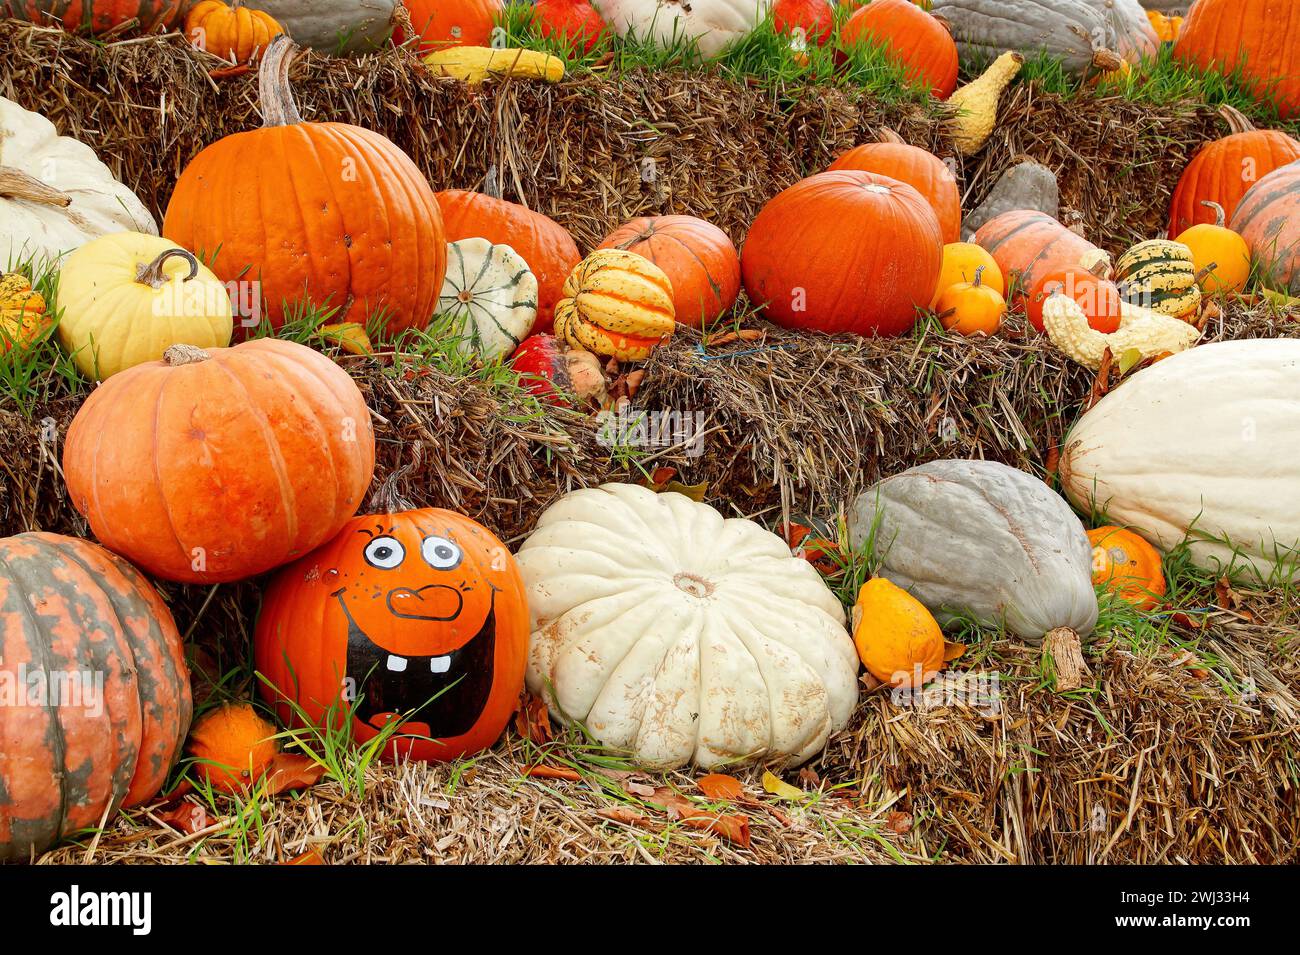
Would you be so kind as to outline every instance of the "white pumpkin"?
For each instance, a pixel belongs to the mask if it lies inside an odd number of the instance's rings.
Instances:
[[[914,467],[877,483],[854,502],[849,524],[851,542],[858,548],[871,538],[880,574],[913,594],[945,624],[966,616],[989,628],[1004,624],[1008,630],[1036,643],[1051,630],[1065,627],[1084,637],[1094,628],[1099,611],[1092,581],[1092,549],[1083,526],[1064,500],[1039,479],[1003,464],[979,460],[940,460]]]
[[[1083,416],[1065,439],[1058,471],[1066,494],[1081,510],[1096,505],[1110,523],[1128,525],[1162,550],[1170,550],[1190,535],[1190,554],[1198,565],[1220,573],[1231,565],[1284,579],[1300,580],[1300,377],[1300,339],[1244,340],[1205,344],[1163,360],[1133,375]]]
[[[604,19],[619,36],[653,40],[658,46],[669,47],[680,39],[694,39],[703,57],[714,57],[730,44],[753,31],[767,14],[771,0],[593,0],[593,4]]]
[[[439,300],[438,311],[453,320],[453,333],[460,339],[459,350],[489,359],[512,353],[530,333],[537,316],[538,282],[525,260],[508,245],[493,243],[483,238],[469,238],[448,243],[447,268]]]
[[[60,137],[51,123],[38,113],[27,111],[13,101],[0,97],[0,271],[10,264],[36,257],[50,264],[90,239],[113,232],[134,231],[157,235],[156,222],[138,198],[115,178],[90,147],[72,138]]]
[[[533,691],[546,697],[558,719],[581,721],[602,744],[629,751],[642,766],[674,768],[692,761],[705,768],[738,761],[804,762],[823,747],[829,735],[847,722],[856,704],[858,662],[840,603],[808,562],[794,557],[783,540],[748,519],[724,518],[715,509],[677,493],[658,494],[636,485],[610,484],[569,493],[546,511],[517,556],[528,592],[532,624],[527,681]]]

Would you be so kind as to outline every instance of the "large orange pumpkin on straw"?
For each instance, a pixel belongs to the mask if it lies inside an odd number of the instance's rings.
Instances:
[[[412,26],[419,38],[418,51],[424,53],[452,46],[490,46],[492,39],[492,32],[503,9],[502,0],[402,0],[411,18]],[[406,39],[399,29],[395,35],[398,43]]]
[[[1007,283],[1009,305],[1024,310],[1026,298],[1044,277],[1052,273],[1077,267],[1090,270],[1107,259],[1106,255],[1092,243],[1061,225],[1055,218],[1040,211],[1015,210],[998,215],[983,225],[974,235],[973,241],[987,250],[993,256]]]
[[[863,170],[892,178],[911,185],[930,203],[938,218],[944,243],[959,242],[962,213],[960,192],[955,176],[944,162],[928,151],[902,142],[894,135],[890,140],[859,145],[842,154],[829,165],[828,170],[852,169]]]
[[[434,508],[358,516],[321,548],[279,572],[266,593],[255,633],[256,667],[265,679],[260,691],[285,723],[297,723],[301,714],[312,722],[341,724],[350,711],[355,740],[368,741],[395,720],[401,722],[385,749],[386,755],[445,761],[489,747],[498,739],[514,710],[523,687],[529,635],[529,614],[519,570],[507,547],[486,529],[458,513]]]
[[[1186,16],[1174,48],[1174,57],[1184,63],[1206,70],[1212,69],[1231,75],[1240,67],[1243,78],[1257,96],[1271,98],[1276,102],[1280,116],[1285,119],[1300,113],[1300,4],[1293,0],[1196,0]]]
[[[696,327],[715,320],[734,304],[740,289],[740,264],[736,249],[727,235],[711,223],[687,215],[668,215],[635,219],[622,225],[604,239],[598,247],[622,249],[643,256],[658,266],[672,283],[676,322]]]
[[[259,282],[268,320],[278,328],[302,298],[338,309],[332,320],[362,322],[381,316],[390,331],[425,327],[433,317],[446,268],[446,242],[438,206],[424,175],[398,147],[381,135],[350,124],[305,122],[297,112],[289,85],[289,64],[298,47],[285,35],[274,38],[262,58],[259,80],[264,127],[228,136],[203,149],[181,173],[163,223],[163,235],[199,255],[223,282]]]
[[[909,0],[873,0],[867,5],[859,9],[844,23],[840,33],[840,43],[846,48],[866,42],[885,48],[887,57],[903,68],[909,81],[922,84],[938,99],[947,99],[956,89],[958,74],[958,49],[946,26],[938,19]]]
[[[106,33],[134,19],[138,22],[140,32],[148,33],[160,28],[170,28],[177,19],[184,4],[181,0],[6,0],[0,4],[0,15],[43,25],[57,24],[70,31],[87,31],[96,35]]]
[[[1293,297],[1300,297],[1300,160],[1275,170],[1255,184],[1240,201],[1229,226],[1245,240],[1250,250],[1252,261],[1265,285]]]
[[[783,326],[870,335],[900,335],[911,329],[917,318],[917,310],[930,305],[941,266],[943,245],[938,220],[928,202],[909,184],[864,171],[838,170],[816,174],[784,190],[763,207],[751,226],[741,256],[742,280],[751,302],[765,305],[767,318]]]
[[[1209,202],[1221,206],[1226,219],[1230,220],[1240,200],[1254,184],[1277,168],[1300,159],[1300,142],[1279,130],[1255,128],[1243,114],[1228,105],[1219,110],[1228,123],[1231,134],[1204,145],[1189,162],[1178,182],[1171,201],[1168,237],[1174,239],[1195,224],[1216,224],[1217,212]]]
[[[62,464],[71,501],[103,544],[156,576],[188,583],[218,583],[250,577],[297,558],[331,537],[355,513],[369,485],[374,466],[374,439],[366,400],[346,372],[319,352],[289,341],[266,338],[227,348],[200,349],[185,345],[169,347],[162,361],[144,363],[118,373],[91,392],[68,428]]]
[[[181,637],[165,604],[144,577],[124,560],[88,541],[46,533],[28,533],[0,540],[0,684],[7,688],[0,710],[0,861],[25,861],[67,835],[98,824],[115,810],[145,803],[159,791],[180,751],[191,719],[191,690]]]

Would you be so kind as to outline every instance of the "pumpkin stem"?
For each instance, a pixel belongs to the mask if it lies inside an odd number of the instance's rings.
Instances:
[[[181,281],[187,282],[197,277],[199,265],[195,256],[186,250],[179,248],[173,248],[164,251],[150,263],[138,265],[136,281],[142,284],[146,284],[155,289],[159,288],[166,282],[167,278],[163,270],[164,263],[171,258],[178,257],[185,259],[189,267],[189,273]]]
[[[1201,200],[1199,204],[1213,210],[1216,218],[1215,225],[1220,228],[1224,228],[1226,223],[1226,216],[1225,211],[1221,204],[1210,200]]]
[[[178,344],[168,347],[164,353],[163,360],[168,366],[173,367],[202,362],[210,359],[211,355],[205,350],[196,346],[185,344]]]
[[[1092,66],[1101,71],[1107,73],[1122,69],[1125,61],[1115,53],[1108,49],[1102,48],[1095,51],[1092,60]]]
[[[280,34],[271,41],[264,52],[259,70],[259,100],[263,114],[263,128],[301,124],[303,120],[295,104],[289,79],[290,64],[300,49],[287,34]]]
[[[0,166],[0,197],[41,203],[47,205],[66,207],[71,204],[72,199],[68,194],[46,184],[24,172],[12,167]]]
[[[1220,117],[1225,120],[1232,134],[1236,134],[1255,131],[1255,127],[1246,116],[1233,106],[1224,103],[1218,111]]]
[[[485,174],[482,189],[482,193],[496,199],[503,199],[500,177],[499,171],[495,165],[489,166]]]
[[[1081,686],[1084,678],[1091,674],[1083,656],[1080,638],[1077,632],[1067,626],[1050,630],[1044,637],[1044,652],[1051,660],[1056,676],[1056,688],[1058,692],[1066,692],[1077,689]]]
[[[981,265],[977,267],[975,274],[974,280],[971,284],[975,287],[980,287],[982,284],[982,275],[986,268],[986,266]]]

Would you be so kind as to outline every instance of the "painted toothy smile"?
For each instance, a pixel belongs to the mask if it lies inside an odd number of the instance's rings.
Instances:
[[[431,672],[441,674],[449,671],[451,664],[451,654],[428,658]],[[405,657],[389,654],[387,661],[387,668],[390,672],[401,673],[406,672],[409,660]]]

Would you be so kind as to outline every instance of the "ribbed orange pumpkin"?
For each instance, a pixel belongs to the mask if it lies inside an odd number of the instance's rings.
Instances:
[[[908,331],[932,298],[942,262],[942,237],[933,208],[913,187],[890,178],[857,170],[836,170],[809,177],[784,190],[763,207],[752,224],[741,255],[742,280],[751,302],[766,305],[766,317],[783,326],[870,335],[899,335]]]
[[[1087,536],[1093,547],[1093,571],[1092,578],[1094,585],[1106,585],[1124,599],[1143,609],[1151,609],[1157,605],[1166,592],[1166,582],[1163,574],[1161,555],[1150,543],[1132,531],[1114,526],[1104,526],[1087,531]]]
[[[1292,296],[1300,296],[1300,160],[1276,170],[1264,177],[1249,190],[1239,204],[1229,226],[1245,239],[1262,280],[1267,286]]]
[[[947,165],[935,155],[923,149],[904,143],[900,140],[863,144],[848,150],[831,163],[827,170],[854,169],[866,171],[892,178],[912,186],[931,204],[939,221],[943,243],[959,242],[962,215],[960,193],[956,179]]]
[[[98,825],[108,811],[141,804],[157,794],[180,751],[191,720],[191,692],[182,642],[168,608],[144,577],[128,563],[91,542],[47,533],[28,533],[0,540],[0,673],[3,677],[0,710],[0,861],[26,860],[77,830]]]
[[[410,15],[412,26],[420,38],[418,48],[423,53],[452,46],[492,46],[492,32],[503,7],[501,0],[402,0]],[[396,38],[400,43],[404,38],[399,30]]]
[[[265,123],[262,129],[230,135],[203,149],[182,172],[170,201],[163,226],[163,235],[202,258],[219,278],[227,282],[259,280],[268,320],[277,328],[285,321],[286,309],[303,298],[338,308],[334,322],[361,322],[382,314],[389,331],[425,327],[434,315],[446,267],[446,242],[437,201],[422,173],[398,147],[379,134],[349,124],[303,122],[294,105],[288,80],[289,64],[298,47],[284,34],[272,40],[260,66],[260,94]]]
[[[560,297],[567,276],[582,258],[570,233],[549,217],[521,205],[481,193],[463,190],[446,190],[435,194],[448,242],[475,237],[485,238],[494,243],[510,245],[527,263],[538,280],[538,313],[533,333],[548,331],[552,328],[554,306]]]
[[[0,4],[0,14],[13,18],[43,25],[57,24],[70,31],[86,30],[96,35],[105,33],[133,19],[139,21],[139,32],[151,32],[160,27],[169,29],[176,20],[183,5],[182,0],[3,0]]]
[[[874,0],[857,11],[844,23],[840,33],[841,44],[846,48],[865,42],[887,47],[890,59],[904,68],[910,81],[924,84],[938,99],[947,99],[956,88],[958,73],[958,52],[954,40],[942,22],[909,0]]]
[[[1171,202],[1168,238],[1175,239],[1194,224],[1215,224],[1217,212],[1205,202],[1218,203],[1229,220],[1248,189],[1275,169],[1300,159],[1300,142],[1278,130],[1256,130],[1246,117],[1232,107],[1226,106],[1219,110],[1231,129],[1230,135],[1204,145],[1189,162],[1176,187]]]
[[[774,29],[779,33],[795,35],[800,31],[805,42],[811,44],[824,44],[832,34],[834,25],[834,4],[828,0],[776,0],[772,5],[772,21]]]
[[[328,358],[304,346],[278,339],[258,339],[231,348],[206,350],[174,345],[162,361],[140,364],[118,374],[93,390],[69,426],[62,461],[70,498],[102,543],[158,577],[195,584],[233,581],[261,573],[304,554],[332,536],[355,513],[370,482],[374,465],[374,438],[364,397],[348,375]]]
[[[1174,58],[1202,69],[1216,69],[1230,75],[1242,64],[1242,75],[1258,96],[1273,98],[1283,119],[1300,113],[1300,4],[1293,0],[1196,0],[1186,16],[1174,48]]]
[[[684,215],[637,218],[621,226],[605,238],[598,247],[622,249],[641,255],[657,265],[667,276],[672,285],[676,322],[697,328],[716,319],[733,305],[739,293],[740,281],[739,257],[729,237],[717,227],[701,219]]]
[[[278,749],[277,728],[259,714],[251,704],[246,702],[231,702],[208,711],[195,721],[185,751],[194,760],[190,772],[194,777],[209,784],[215,791],[233,794],[245,791],[256,784],[270,768]]]
[[[321,548],[279,572],[266,593],[254,635],[256,667],[269,683],[260,684],[263,697],[276,708],[282,723],[296,723],[299,714],[287,702],[294,701],[311,722],[340,721],[352,702],[354,739],[371,740],[392,719],[406,717],[385,754],[427,760],[449,760],[493,745],[515,709],[523,685],[529,637],[529,613],[519,568],[505,545],[486,529],[460,514],[438,508],[357,517]]]
[[[245,6],[241,0],[233,0],[230,6],[222,0],[201,0],[188,11],[185,24],[185,32],[191,45],[238,64],[248,63],[260,56],[273,38],[285,32],[278,22],[268,13]]]
[[[1026,297],[1044,277],[1054,272],[1081,266],[1089,270],[1104,254],[1095,245],[1067,229],[1051,216],[1037,211],[1016,210],[1001,214],[988,221],[975,233],[973,241],[991,253],[1003,274],[1008,286],[1008,305],[1024,311]]]

